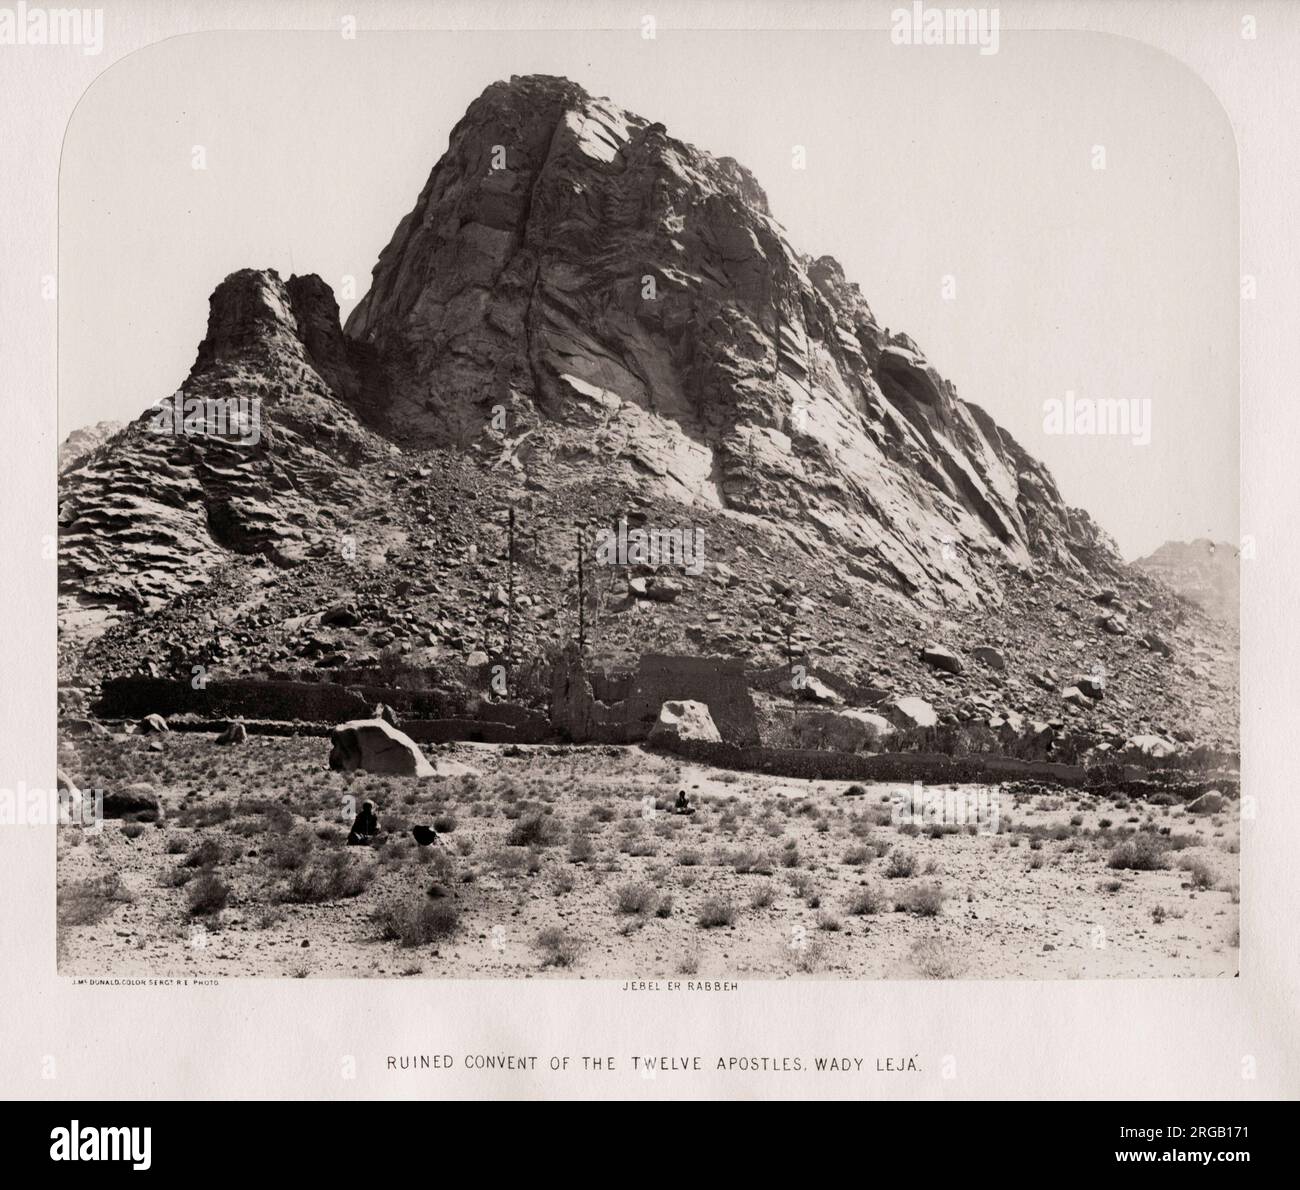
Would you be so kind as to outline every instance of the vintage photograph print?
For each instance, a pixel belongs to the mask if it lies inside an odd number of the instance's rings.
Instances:
[[[1225,978],[1237,975],[1239,858],[1238,559],[1253,547],[1238,526],[1237,148],[1212,92],[1175,58],[1118,36],[1001,30],[996,10],[913,7],[876,32],[663,32],[653,21],[618,32],[206,33],[163,41],[113,64],[80,99],[63,144],[59,202],[58,973],[76,977],[753,980]]]

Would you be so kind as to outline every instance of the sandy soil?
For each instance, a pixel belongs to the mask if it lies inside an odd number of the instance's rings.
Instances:
[[[59,973],[87,977],[542,977],[614,979],[983,978],[1231,977],[1237,972],[1237,803],[1212,816],[1075,791],[1016,798],[1004,790],[963,790],[997,797],[999,833],[943,832],[894,824],[891,802],[899,787],[785,779],[704,768],[632,748],[509,748],[465,744],[434,750],[435,758],[469,765],[468,775],[422,781],[329,773],[323,739],[252,737],[241,747],[221,748],[208,735],[172,733],[157,754],[139,737],[96,737],[65,746],[60,762],[86,789],[148,785],[164,803],[166,821],[148,825],[109,820],[98,833],[63,826],[58,835]],[[1115,870],[1106,861],[1126,833],[1141,829],[1165,846],[1159,870]],[[373,798],[390,836],[381,847],[347,848],[343,840],[361,799]],[[434,921],[415,946],[384,939],[377,909],[405,921],[436,903]],[[219,912],[192,912],[189,901],[201,877],[227,897]],[[436,821],[445,846],[420,848],[401,830]],[[679,788],[687,789],[698,809],[690,818],[667,812]],[[732,923],[705,926],[702,909],[725,917],[729,901]],[[511,831],[541,837],[534,845],[510,845]]]

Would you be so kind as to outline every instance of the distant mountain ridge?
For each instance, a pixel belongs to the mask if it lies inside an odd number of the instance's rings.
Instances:
[[[1188,542],[1166,542],[1150,555],[1134,562],[1134,566],[1157,578],[1216,618],[1237,625],[1240,617],[1240,555],[1236,546],[1204,539],[1198,539]]]
[[[106,420],[71,431],[59,446],[58,469],[60,473],[77,463],[95,450],[125,426],[121,421]]]

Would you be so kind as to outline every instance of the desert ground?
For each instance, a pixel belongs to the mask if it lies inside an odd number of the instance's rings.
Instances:
[[[1190,814],[1181,803],[1157,805],[1091,791],[990,789],[1000,810],[997,833],[893,822],[898,786],[789,779],[703,767],[633,746],[535,747],[462,744],[425,749],[447,775],[425,780],[329,771],[323,738],[253,736],[236,748],[220,748],[207,733],[170,733],[159,753],[135,735],[96,736],[65,745],[59,761],[82,789],[128,790],[157,797],[164,815],[157,821],[106,820],[98,831],[63,825],[58,836],[58,970],[75,977],[371,977],[668,979],[1232,977],[1238,971],[1238,805],[1230,801],[1216,814]],[[345,845],[352,816],[365,798],[375,801],[385,836],[369,848]],[[408,832],[415,823],[435,826],[441,842],[420,848]],[[678,789],[686,789],[697,810],[690,818],[670,813]]]

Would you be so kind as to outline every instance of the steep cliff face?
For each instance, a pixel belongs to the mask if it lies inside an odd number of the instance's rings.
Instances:
[[[243,270],[226,279],[211,296],[207,334],[184,386],[71,466],[60,478],[60,590],[65,602],[65,627],[101,624],[107,612],[151,611],[203,586],[213,569],[234,555],[257,555],[285,565],[302,559],[309,536],[323,537],[337,516],[365,490],[352,469],[359,459],[384,455],[390,448],[360,423],[335,392],[347,390],[347,351],[332,293],[317,277],[293,278],[286,284],[272,271]]]
[[[493,85],[469,108],[414,206],[380,256],[370,291],[347,322],[348,337],[373,350],[379,364],[362,413],[399,439],[449,444],[528,435],[532,460],[567,459],[639,482],[647,491],[678,501],[762,516],[810,550],[830,549],[851,574],[935,606],[997,599],[999,566],[1053,565],[1077,574],[1111,572],[1119,561],[1112,544],[1084,514],[1065,507],[1049,474],[978,409],[961,401],[909,337],[881,329],[861,293],[833,259],[801,256],[772,216],[762,189],[744,167],[672,139],[665,129],[561,79],[533,76]]]

